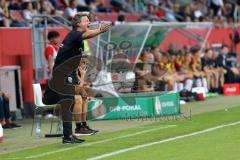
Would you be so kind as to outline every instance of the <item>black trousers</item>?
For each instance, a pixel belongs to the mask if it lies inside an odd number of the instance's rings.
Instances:
[[[4,120],[2,119],[8,120],[10,117],[10,112],[9,101],[7,100],[2,96],[0,96],[0,120]]]
[[[74,100],[75,90],[75,86],[66,84],[66,81],[69,74],[78,68],[81,59],[81,55],[80,55],[70,58],[57,66],[56,62],[55,65],[53,69],[52,77],[48,82],[46,90],[44,94],[43,101],[43,103],[48,104],[60,104],[61,106],[61,114],[63,122],[63,134],[65,138],[69,137],[72,133],[72,111]]]
[[[65,138],[70,137],[68,136],[72,135],[72,110],[74,98],[74,96],[68,95],[70,96],[62,95],[61,95],[49,89],[48,85],[47,88],[47,89],[43,97],[43,103],[47,105],[58,104],[60,104],[60,113],[62,118],[63,124],[63,134]]]

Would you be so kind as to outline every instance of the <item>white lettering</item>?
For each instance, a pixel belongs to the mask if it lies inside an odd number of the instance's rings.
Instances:
[[[114,106],[110,107],[110,111],[136,111],[141,110],[141,109],[140,105],[128,106],[130,105],[126,105],[124,106],[120,106],[112,107]]]
[[[166,102],[162,102],[161,105],[163,107],[173,107],[174,106],[174,102],[172,101],[168,101]]]
[[[235,87],[231,87],[233,88],[227,88],[226,91],[229,92],[236,92],[237,90],[237,88]]]

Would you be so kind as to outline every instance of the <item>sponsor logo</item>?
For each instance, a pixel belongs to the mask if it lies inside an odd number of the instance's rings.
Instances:
[[[125,111],[137,111],[142,110],[140,106],[141,105],[135,105],[131,106],[128,105],[124,106],[119,107],[121,106],[110,107],[110,111],[114,112]]]
[[[174,107],[175,106],[173,101],[165,101],[167,102],[162,102],[161,105],[163,107]]]
[[[226,92],[236,92],[237,90],[237,88],[236,87],[232,87],[230,88],[226,88]]]

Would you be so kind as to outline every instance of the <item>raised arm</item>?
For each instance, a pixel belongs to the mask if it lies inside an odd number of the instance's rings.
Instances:
[[[98,36],[98,35],[107,31],[108,31],[111,26],[112,25],[108,24],[102,23],[100,27],[101,28],[96,29],[92,29],[92,30],[89,29],[83,33],[82,38],[83,39],[88,39]]]

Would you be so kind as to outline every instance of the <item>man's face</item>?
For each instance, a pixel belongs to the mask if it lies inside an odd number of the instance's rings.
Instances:
[[[225,55],[227,55],[229,52],[229,48],[227,47],[225,47],[222,49],[222,53]]]
[[[82,31],[86,31],[90,24],[90,21],[88,17],[87,16],[83,16],[82,18],[81,16],[81,23],[80,21],[79,26],[82,30]]]

